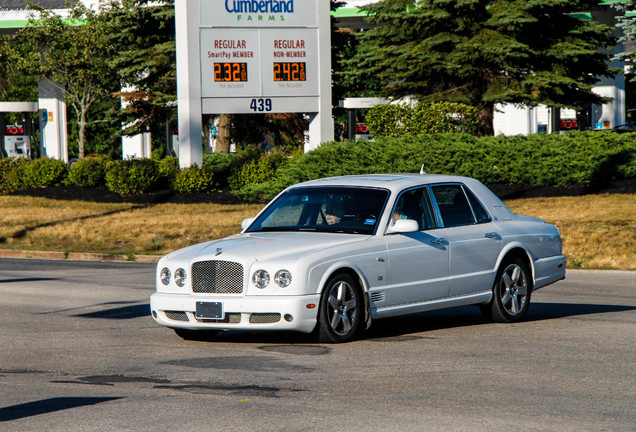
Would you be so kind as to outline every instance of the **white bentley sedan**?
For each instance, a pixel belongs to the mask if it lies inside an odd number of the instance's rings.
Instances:
[[[208,338],[222,330],[292,330],[310,333],[315,330],[322,342],[343,342],[352,339],[377,319],[463,305],[479,305],[486,317],[497,322],[514,322],[522,319],[528,309],[533,291],[564,278],[566,261],[558,228],[539,219],[512,213],[493,193],[477,180],[464,177],[421,174],[388,174],[328,178],[297,184],[283,191],[254,218],[243,221],[241,234],[192,246],[167,254],[157,263],[156,292],[151,297],[151,313],[158,323],[174,329],[179,336],[188,339]]]

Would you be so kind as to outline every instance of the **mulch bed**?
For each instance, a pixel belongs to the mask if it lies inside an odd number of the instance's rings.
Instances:
[[[86,188],[75,186],[58,186],[18,192],[14,195],[41,197],[62,200],[76,200],[107,203],[126,203],[145,204],[168,203],[210,203],[227,204],[240,203],[241,201],[227,191],[218,191],[210,193],[180,194],[170,190],[161,190],[135,196],[123,197],[110,191],[106,187]],[[532,186],[516,184],[509,185],[497,184],[487,185],[500,199],[532,198],[540,197],[575,196],[604,193],[636,193],[636,178],[607,183],[602,185],[582,186],[581,185],[550,187]]]

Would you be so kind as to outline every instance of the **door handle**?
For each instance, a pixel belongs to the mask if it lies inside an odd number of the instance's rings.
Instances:
[[[436,238],[431,240],[431,244],[440,245],[446,244],[447,242],[448,241],[444,238]]]
[[[501,236],[496,232],[485,233],[484,237],[497,240],[501,240]]]

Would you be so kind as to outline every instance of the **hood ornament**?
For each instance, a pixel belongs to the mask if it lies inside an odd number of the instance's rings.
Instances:
[[[216,248],[216,251],[215,256],[220,256],[218,255],[222,254],[222,248]]]

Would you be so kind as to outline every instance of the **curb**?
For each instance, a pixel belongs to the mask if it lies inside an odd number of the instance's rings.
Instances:
[[[126,262],[149,263],[157,263],[161,257],[156,255],[134,255],[130,256],[126,255],[90,253],[72,252],[67,253],[56,251],[36,251],[26,250],[0,249],[0,258],[16,258],[35,259],[58,260],[92,261],[99,262]]]

